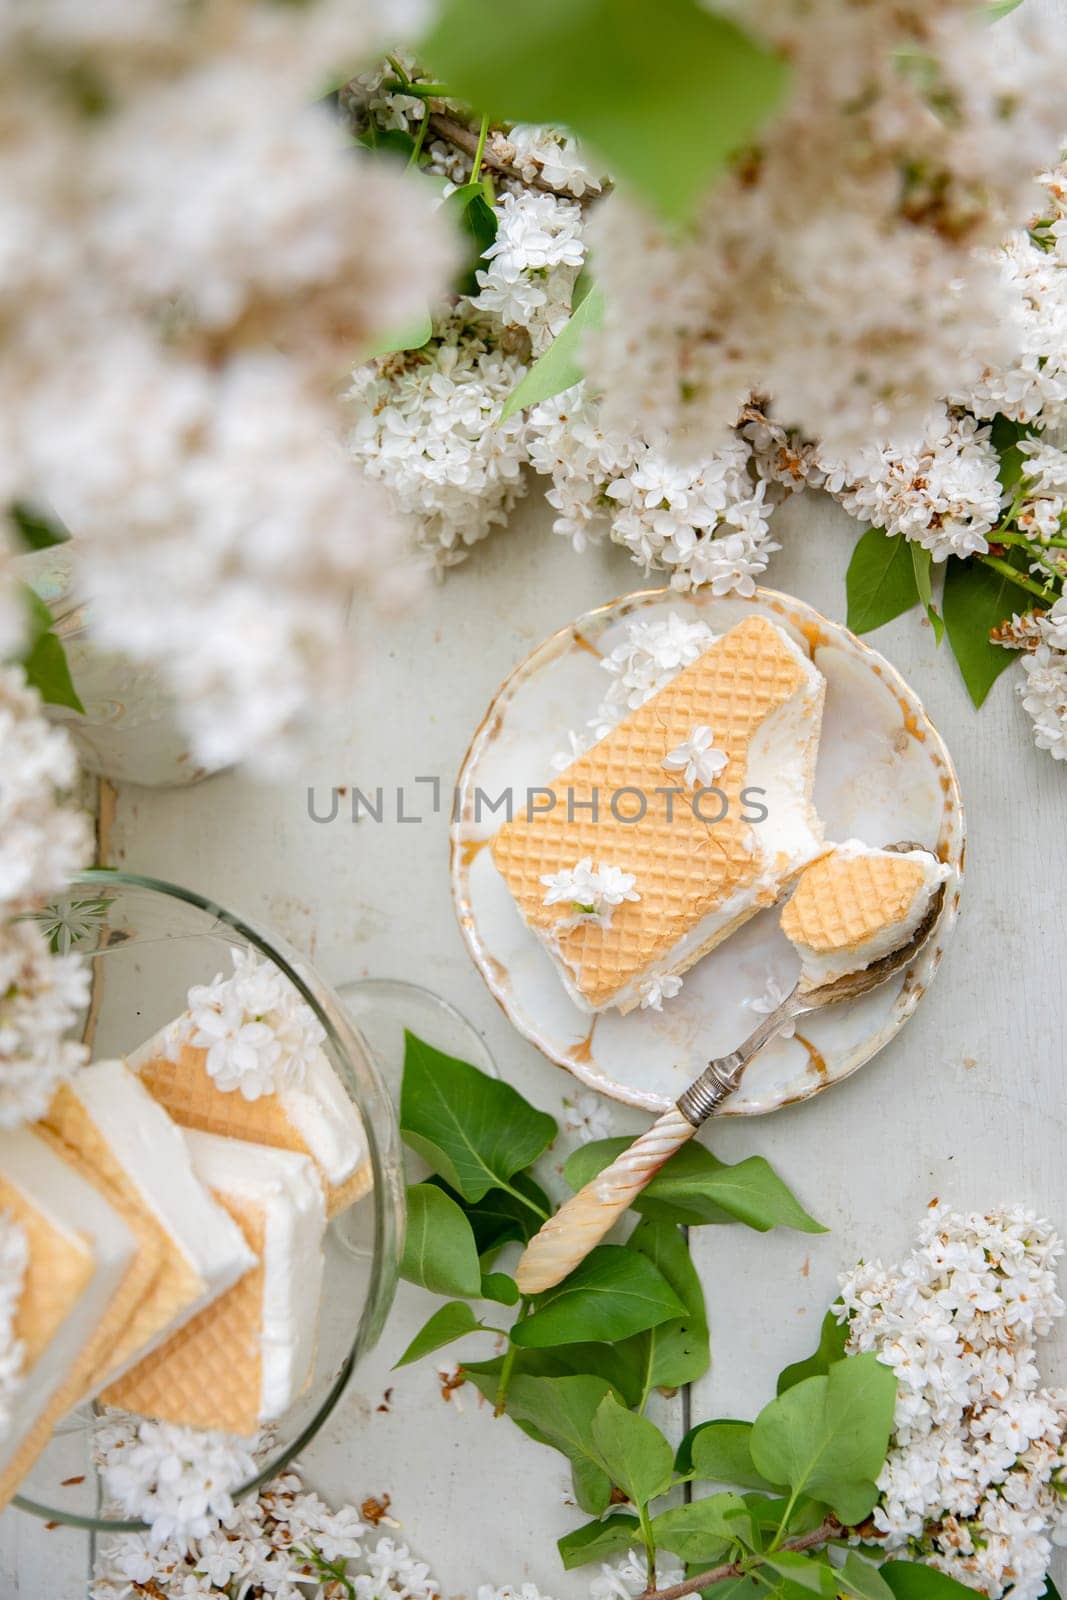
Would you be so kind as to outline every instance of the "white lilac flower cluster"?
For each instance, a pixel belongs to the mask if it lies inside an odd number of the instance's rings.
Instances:
[[[220,1091],[238,1091],[248,1102],[302,1083],[325,1037],[323,1027],[286,977],[273,963],[257,956],[253,950],[232,950],[234,971],[228,978],[219,973],[211,984],[194,986],[188,992],[188,1019],[182,1019],[181,1033],[193,1046],[206,1050],[205,1069]]]
[[[90,859],[92,836],[86,817],[65,802],[76,777],[76,762],[69,736],[44,720],[39,694],[29,687],[21,667],[0,668],[0,920],[0,1127],[11,1127],[42,1115],[58,1085],[86,1061],[85,1047],[64,1037],[88,1001],[89,978],[85,966],[76,955],[53,955],[45,934],[31,915]]]
[[[181,1551],[190,1543],[233,1521],[236,1511],[233,1493],[252,1477],[257,1463],[248,1442],[220,1432],[193,1429],[151,1420],[106,1414],[94,1431],[94,1451],[106,1500],[119,1516],[148,1524],[147,1546],[156,1550],[171,1542]]]
[[[352,454],[366,474],[386,485],[399,509],[414,518],[420,547],[441,567],[454,565],[506,518],[525,489],[522,470],[526,457],[527,422],[520,413],[501,421],[503,405],[525,372],[529,345],[521,329],[519,338],[490,313],[455,310],[438,318],[432,340],[420,349],[388,356],[356,369],[348,396],[355,406],[355,420],[348,440]]]
[[[62,0],[3,9],[3,225],[6,247],[0,295],[7,338],[0,480],[4,503],[20,499],[48,506],[73,532],[93,604],[90,622],[108,643],[157,668],[184,710],[196,755],[209,768],[242,757],[275,772],[313,705],[349,681],[347,617],[356,595],[395,598],[408,536],[343,451],[334,391],[339,371],[380,332],[412,320],[447,283],[453,243],[419,182],[352,151],[346,132],[319,100],[325,81],[369,53],[378,30],[416,21],[417,5],[321,0],[295,10],[255,0],[211,0],[194,8],[153,0],[127,11],[113,0],[86,9]]]
[[[573,866],[554,873],[542,875],[540,880],[546,891],[542,901],[545,906],[563,905],[567,910],[567,916],[558,926],[574,926],[584,922],[596,922],[603,927],[610,927],[613,910],[625,902],[638,902],[641,896],[636,890],[636,876],[614,865],[601,863],[595,867],[591,857],[584,857]]]
[[[28,1242],[24,1228],[8,1213],[0,1212],[0,1440],[5,1438],[11,1423],[12,1407],[22,1382],[24,1351],[15,1329],[15,1319],[22,1292],[29,1255]]]
[[[1022,655],[1021,663],[1025,678],[1018,691],[1024,708],[1033,720],[1035,741],[1039,749],[1048,751],[1055,760],[1067,761],[1067,598],[1061,598],[1047,613],[1036,620],[1036,636],[1032,648]]]
[[[1018,348],[1003,324],[1004,291],[994,250],[1030,208],[1032,175],[1057,156],[1062,132],[1063,43],[1023,17],[1012,29],[1011,49],[964,0],[898,5],[887,1],[843,10],[836,0],[730,0],[729,11],[787,56],[792,77],[780,109],[745,156],[709,194],[695,225],[678,240],[619,191],[598,207],[591,240],[607,296],[607,319],[589,343],[589,374],[604,394],[610,423],[670,434],[679,449],[725,438],[750,392],[772,395],[778,417],[842,456],[874,437],[917,437],[930,406],[1017,357]]]
[[[1059,545],[1067,495],[1067,456],[1051,442],[1067,417],[1067,163],[1034,176],[1057,149],[1059,57],[1023,18],[990,30],[959,0],[928,7],[869,5],[842,22],[837,0],[763,0],[745,20],[787,51],[795,71],[791,97],[751,162],[717,188],[692,239],[676,244],[588,166],[574,140],[550,128],[491,129],[486,148],[497,187],[497,230],[473,299],[461,298],[429,344],[407,359],[386,358],[353,385],[364,412],[352,436],[355,455],[422,524],[424,549],[449,566],[509,513],[527,465],[545,478],[556,530],[580,549],[607,538],[628,549],[645,571],[664,569],[675,587],[751,594],[777,547],[768,524],[778,502],[802,488],[826,489],[859,521],[914,540],[937,560],[988,554],[1008,515],[1023,533],[1044,542],[1037,577],[1060,588],[1067,565]],[[590,243],[600,242],[596,268],[610,306],[606,325],[585,348],[593,378],[498,424],[502,388],[447,416],[454,343],[489,341],[512,352],[514,382],[567,320]],[[473,143],[465,109],[430,101],[429,168],[451,184],[469,177]],[[1002,489],[990,425],[998,415],[1048,435],[1021,449],[1034,465],[1015,498]],[[427,102],[382,88],[384,71],[363,80],[363,114],[415,135]],[[1043,658],[1037,699],[1056,701],[1058,660]],[[503,455],[506,487],[484,461]],[[563,764],[585,745],[575,734]]]
[[[821,451],[818,457],[823,486],[861,523],[882,528],[890,535],[902,534],[930,551],[934,561],[943,561],[950,555],[962,557],[989,551],[988,535],[999,520],[1002,498],[998,455],[991,442],[989,427],[980,425],[972,415],[951,411],[942,406],[932,411],[917,442],[900,449],[867,444],[847,461],[832,460]]]
[[[665,436],[606,424],[603,401],[589,398],[586,383],[530,408],[529,463],[552,481],[545,498],[557,513],[553,528],[580,549],[605,537],[626,548],[647,574],[653,567],[667,569],[672,586],[683,590],[708,585],[716,595],[736,591],[750,596],[777,545],[769,536],[768,519],[777,495],[775,486],[755,476],[752,446],[734,433],[693,463],[681,464],[672,458]]]
[[[339,1600],[439,1600],[443,1590],[428,1566],[396,1538],[373,1531],[383,1519],[380,1503],[366,1502],[362,1513],[350,1504],[334,1510],[306,1488],[295,1468],[275,1478],[253,1498],[234,1503],[228,1491],[247,1464],[241,1445],[224,1437],[132,1421],[106,1422],[99,1432],[97,1453],[106,1492],[122,1491],[113,1503],[137,1517],[155,1519],[147,1532],[118,1535],[99,1544],[88,1600],[135,1600],[150,1594],[173,1600]],[[647,1569],[642,1555],[632,1551],[615,1565],[602,1565],[590,1588],[594,1600],[633,1600],[647,1588]],[[479,1586],[476,1600],[551,1600],[534,1583]],[[684,1571],[666,1557],[656,1567],[660,1586],[680,1580]]]
[[[560,773],[596,741],[602,738],[630,711],[639,708],[705,651],[717,637],[706,623],[699,620],[688,620],[673,610],[664,616],[631,618],[625,623],[624,636],[599,662],[613,681],[583,732],[569,730],[567,748],[554,755],[552,767]]]
[[[503,323],[524,328],[529,335],[532,353],[536,356],[549,346],[571,315],[574,287],[585,259],[583,216],[578,203],[531,189],[518,194],[505,192],[496,207],[497,231],[495,239],[483,254],[489,268],[476,273],[479,291],[472,301],[475,308],[493,313]]]
[[[556,512],[555,529],[581,549],[606,537],[628,549],[645,570],[665,566],[679,589],[709,584],[718,592],[750,592],[776,546],[769,536],[766,521],[780,488],[758,477],[751,445],[738,435],[689,470],[672,463],[665,438],[601,425],[601,404],[580,386],[501,423],[499,411],[532,360],[544,352],[569,319],[587,252],[587,202],[599,195],[606,181],[586,164],[575,139],[551,128],[520,125],[492,134],[487,146],[500,192],[495,205],[496,235],[476,273],[477,291],[436,321],[433,338],[419,350],[380,358],[355,374],[351,395],[358,409],[349,445],[359,466],[388,487],[399,509],[417,518],[424,548],[442,568],[458,561],[497,524],[503,524],[522,486],[525,465],[551,480],[546,496]],[[425,107],[416,97],[382,90],[383,73],[357,81],[359,113],[383,127],[415,132]],[[470,156],[432,134],[427,144],[430,170],[451,184],[467,180]]]
[[[1020,1207],[961,1216],[935,1204],[922,1223],[915,1248],[899,1267],[864,1262],[842,1279],[841,1318],[847,1318],[849,1352],[873,1351],[896,1373],[898,1389],[894,1431],[881,1477],[873,1524],[886,1552],[923,1560],[996,1600],[1009,1589],[1015,1600],[1034,1600],[1044,1591],[1052,1541],[1065,1530],[1067,1392],[1041,1386],[1034,1344],[1065,1311],[1056,1289],[1056,1267],[1063,1247],[1047,1223]]]

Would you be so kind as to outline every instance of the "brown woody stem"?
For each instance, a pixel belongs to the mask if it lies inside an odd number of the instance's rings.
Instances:
[[[746,1569],[742,1563],[736,1561],[721,1565],[690,1577],[680,1583],[661,1590],[646,1590],[639,1600],[681,1600],[713,1585],[742,1575]],[[844,1530],[838,1521],[831,1517],[811,1532],[783,1542],[779,1549],[783,1552],[800,1552],[820,1546],[839,1536]]]

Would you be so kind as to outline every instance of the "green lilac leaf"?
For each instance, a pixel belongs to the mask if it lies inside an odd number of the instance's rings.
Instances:
[[[742,1576],[726,1580],[703,1592],[705,1597],[713,1597],[713,1600],[770,1600],[781,1593],[781,1587],[750,1576]]]
[[[828,1600],[839,1592],[840,1586],[836,1572],[822,1558],[797,1552],[781,1552],[765,1554],[764,1561],[780,1576],[803,1591],[826,1596]]]
[[[591,1376],[601,1380],[628,1405],[637,1406],[642,1394],[642,1374],[634,1370],[634,1363],[622,1357],[622,1346],[603,1343],[576,1343],[542,1350],[535,1348],[514,1348],[513,1372],[538,1377]],[[465,1370],[479,1389],[489,1398],[494,1398],[504,1357],[496,1357],[489,1361],[465,1365]]]
[[[37,552],[68,542],[71,534],[55,517],[29,502],[15,501],[10,508],[11,520],[25,550]]]
[[[901,535],[889,536],[881,528],[871,528],[858,540],[846,574],[847,625],[854,633],[863,634],[881,626],[907,611],[919,601],[915,570],[907,540]]]
[[[406,131],[398,129],[381,129],[372,119],[365,129],[358,137],[356,142],[366,149],[381,153],[403,161],[407,165],[415,149],[415,139]]]
[[[991,426],[991,442],[999,456],[998,477],[1002,488],[1008,496],[1013,496],[1021,478],[1025,458],[1019,448],[1020,441],[1033,436],[1034,431],[1031,425],[1016,422],[998,413],[993,419]]]
[[[598,1407],[592,1422],[592,1438],[599,1461],[613,1483],[619,1485],[634,1505],[644,1505],[666,1492],[673,1477],[673,1449],[662,1433],[649,1419],[626,1408],[609,1392]]]
[[[989,631],[1021,608],[1026,609],[1031,603],[1020,588],[1005,577],[975,560],[967,562],[949,556],[942,604],[945,625],[949,641],[974,705],[980,707],[999,676],[1015,659],[1015,653],[990,643]]]
[[[535,1310],[513,1328],[512,1339],[518,1345],[539,1348],[582,1341],[616,1341],[684,1315],[685,1308],[660,1271],[646,1257],[618,1246],[597,1246],[563,1282],[538,1297]]]
[[[638,1400],[652,1388],[676,1388],[698,1380],[707,1370],[710,1362],[709,1331],[702,1284],[692,1262],[686,1240],[676,1225],[644,1217],[627,1240],[627,1248],[643,1255],[657,1267],[685,1307],[685,1315],[635,1335],[616,1348],[631,1354],[642,1376]]]
[[[602,1470],[595,1462],[583,1457],[571,1460],[571,1474],[575,1501],[580,1509],[590,1514],[601,1514],[610,1503],[612,1492],[610,1484]]]
[[[588,1523],[559,1539],[557,1545],[565,1570],[570,1570],[625,1553],[640,1542],[640,1528],[636,1518],[628,1514],[615,1514],[602,1521],[598,1520]]]
[[[740,1221],[762,1233],[779,1225],[810,1233],[827,1231],[806,1212],[764,1157],[750,1157],[734,1166],[720,1161],[704,1146],[691,1141],[668,1160],[633,1204],[635,1211],[658,1220],[686,1225]],[[629,1146],[629,1140],[624,1138],[594,1141],[574,1151],[564,1165],[564,1177],[575,1191],[581,1188]]]
[[[780,1486],[772,1483],[756,1469],[751,1452],[752,1423],[732,1420],[708,1421],[692,1430],[683,1442],[676,1463],[680,1472],[692,1471],[700,1479],[740,1488],[771,1491]]]
[[[513,1306],[518,1303],[520,1296],[515,1280],[507,1274],[500,1272],[482,1273],[481,1288],[481,1298],[507,1306]]]
[[[448,195],[441,205],[441,214],[447,218],[458,228],[467,252],[467,261],[454,282],[455,293],[474,297],[479,291],[476,273],[483,260],[485,252],[494,242],[497,234],[497,215],[487,194],[485,181],[480,179],[461,186]]]
[[[478,1202],[540,1156],[556,1134],[556,1123],[550,1116],[533,1108],[512,1086],[486,1075],[474,1066],[440,1052],[408,1032],[400,1108],[402,1137],[468,1202]]]
[[[914,541],[909,541],[909,548],[913,566],[916,587],[919,597],[934,630],[936,643],[940,645],[944,636],[944,621],[933,602],[932,585],[932,559],[931,552]]]
[[[948,1575],[923,1563],[900,1560],[884,1562],[879,1571],[896,1600],[973,1600],[975,1591]],[[1052,1592],[1050,1580],[1046,1579],[1046,1593]]]
[[[408,1346],[394,1366],[395,1370],[453,1342],[470,1332],[478,1331],[482,1325],[465,1302],[455,1301],[442,1306],[434,1313]]]
[[[806,1378],[769,1403],[757,1417],[751,1439],[752,1460],[758,1471],[771,1481],[788,1484],[795,1494],[802,1494],[827,1504],[846,1525],[857,1524],[869,1513],[878,1497],[875,1481],[884,1461],[893,1420],[896,1391],[895,1375],[871,1353],[836,1362],[826,1375]]]
[[[362,352],[361,359],[365,361],[388,354],[422,349],[433,336],[433,320],[427,309],[409,324],[399,328],[386,331],[372,341],[367,349]]]
[[[635,1346],[640,1336],[615,1342],[578,1342],[558,1346],[553,1355],[559,1373],[588,1374],[604,1378],[624,1402],[631,1407],[637,1407],[644,1397],[645,1369]],[[522,1356],[547,1356],[550,1352],[532,1349],[521,1352]]]
[[[507,398],[501,412],[502,422],[523,409],[560,394],[582,380],[585,375],[582,363],[582,345],[586,331],[599,325],[603,318],[605,303],[602,291],[594,286],[587,291],[567,322],[551,344],[531,366]]]
[[[429,1184],[417,1184],[407,1188],[407,1226],[400,1273],[407,1280],[442,1295],[473,1297],[480,1296],[482,1277],[473,1232],[460,1206],[439,1188]]]
[[[813,1355],[800,1362],[787,1366],[779,1376],[777,1384],[778,1396],[807,1377],[826,1374],[832,1365],[844,1358],[848,1334],[848,1323],[839,1323],[832,1309],[825,1314],[821,1328],[819,1345]]]
[[[673,223],[693,219],[707,189],[733,153],[747,145],[781,102],[788,78],[785,63],[727,19],[690,0],[661,0],[653,8],[644,0],[519,0],[505,8],[489,0],[445,0],[433,27],[418,49],[418,57],[460,98],[498,120],[567,125],[597,149],[614,177],[633,186],[647,204]]]
[[[894,1600],[894,1593],[877,1567],[854,1550],[848,1550],[843,1565],[838,1571],[838,1590],[843,1589],[857,1600]]]
[[[742,1502],[733,1494],[716,1494],[666,1511],[653,1518],[651,1526],[657,1547],[670,1550],[684,1562],[712,1565],[728,1559],[731,1545],[737,1542],[736,1521],[724,1514],[729,1511],[739,1513],[743,1511]]]
[[[477,1202],[467,1202],[439,1176],[427,1180],[440,1186],[462,1205],[474,1232],[479,1254],[485,1266],[508,1241],[524,1242],[538,1232],[543,1218],[551,1214],[553,1207],[546,1193],[527,1173],[517,1172],[510,1181],[511,1189],[519,1191],[519,1196],[500,1189],[491,1190]],[[533,1203],[533,1209],[519,1197],[524,1196]]]
[[[512,1377],[507,1390],[506,1411],[533,1438],[556,1449],[568,1457],[575,1469],[575,1487],[581,1508],[591,1516],[605,1511],[611,1500],[611,1482],[600,1461],[593,1439],[593,1420],[601,1403],[610,1391],[605,1381],[590,1376],[536,1377],[519,1374]]]
[[[74,686],[64,648],[59,638],[52,630],[52,616],[47,606],[31,588],[23,586],[23,594],[29,616],[28,639],[21,659],[28,684],[37,690],[45,704],[62,706],[84,714],[85,708]]]

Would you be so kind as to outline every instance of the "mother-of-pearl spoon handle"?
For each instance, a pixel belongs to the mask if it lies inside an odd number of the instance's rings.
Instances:
[[[710,1063],[673,1106],[551,1217],[526,1247],[516,1270],[516,1283],[523,1296],[537,1294],[556,1285],[577,1266],[610,1229],[670,1157],[681,1148],[736,1087],[748,1062],[803,1006],[795,992],[764,1020],[739,1049]]]
[[[554,1286],[569,1274],[604,1236],[661,1167],[696,1131],[695,1125],[673,1106],[607,1167],[561,1207],[527,1246],[516,1271],[516,1283],[523,1296],[534,1295]]]

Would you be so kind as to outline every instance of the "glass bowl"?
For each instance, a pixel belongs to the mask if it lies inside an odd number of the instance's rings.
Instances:
[[[96,870],[83,873],[40,918],[55,950],[79,952],[92,964],[92,996],[83,1034],[95,1060],[126,1055],[186,1009],[187,989],[231,971],[231,950],[251,948],[275,965],[296,988],[324,1030],[323,1050],[358,1110],[364,1124],[373,1173],[372,1192],[329,1223],[317,1359],[311,1387],[272,1429],[270,1447],[257,1455],[257,1474],[238,1491],[247,1494],[279,1472],[315,1436],[337,1404],[356,1365],[377,1341],[394,1295],[403,1240],[404,1188],[398,1129],[392,1105],[367,1047],[336,997],[306,961],[281,940],[192,891],[131,873]],[[142,1525],[109,1517],[91,1454],[99,1408],[88,1402],[64,1418],[13,1503],[47,1520],[96,1530],[133,1531]]]

